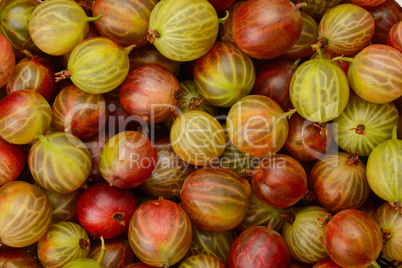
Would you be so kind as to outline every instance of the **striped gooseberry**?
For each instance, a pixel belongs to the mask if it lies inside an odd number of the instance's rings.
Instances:
[[[248,95],[253,87],[255,80],[255,69],[250,57],[240,50],[236,44],[231,42],[216,42],[208,52],[196,60],[193,72],[194,81],[200,93],[207,101],[213,105],[221,107],[230,107],[241,98]]]
[[[251,172],[253,176],[252,181],[252,187],[255,194],[261,201],[271,206],[282,208],[290,207],[299,201],[308,193],[307,184],[307,176],[305,171],[299,162],[290,156],[280,154],[276,154],[264,159],[259,163],[256,169]]]
[[[209,102],[205,99],[204,99],[196,85],[195,80],[187,80],[180,82],[180,86],[182,90],[182,97],[180,101],[183,105],[179,109],[184,113],[191,110],[196,110],[205,112],[213,116],[218,115],[220,109]]]
[[[300,3],[295,5],[291,2],[286,0],[258,0],[247,2],[241,6],[234,19],[233,28],[233,34],[234,40],[241,50],[251,57],[259,59],[271,59],[282,55],[288,51],[297,42],[302,30],[302,19],[299,9],[306,3]]]
[[[100,157],[99,168],[104,179],[112,185],[119,188],[132,188],[138,186],[151,176],[157,162],[157,152],[153,144],[149,138],[140,132],[132,131],[122,131],[109,139],[103,148]]]
[[[191,173],[184,182],[180,192],[181,205],[191,220],[193,224],[203,229],[210,231],[226,231],[232,229],[241,223],[247,213],[248,209],[251,192],[251,187],[249,182],[234,172],[223,168],[201,168]]]
[[[100,94],[91,94],[83,91],[74,85],[70,85],[61,90],[56,97],[53,103],[52,110],[53,125],[60,131],[69,133],[80,139],[88,138],[96,134],[105,126],[107,118],[107,112],[105,98]]]
[[[275,101],[268,97],[260,95],[250,95],[241,99],[232,106],[228,114],[226,122],[229,138],[233,145],[241,152],[252,157],[263,158],[279,151],[283,146],[288,135],[288,124],[287,117],[295,112],[295,110],[284,113],[280,106]]]
[[[228,254],[231,246],[234,241],[236,237],[236,232],[233,230],[224,231],[220,232],[208,231],[198,227],[192,223],[192,240],[190,248],[187,254],[187,256],[202,254],[206,254],[210,256],[216,257],[224,263],[226,263]]]
[[[400,21],[392,26],[388,34],[387,39],[387,45],[391,46],[402,52],[402,21]]]
[[[0,186],[12,181],[16,180],[23,170],[26,160],[22,148],[17,145],[11,144],[6,141],[0,137]]]
[[[0,6],[1,13],[0,26],[0,31],[9,41],[12,46],[17,57],[25,57],[23,50],[27,50],[35,54],[37,54],[41,52],[35,45],[32,41],[30,36],[29,29],[29,24],[30,18],[34,9],[41,3],[39,0],[2,0]]]
[[[156,4],[151,13],[149,21],[149,31],[148,40],[166,57],[173,60],[181,62],[195,60],[208,52],[215,42],[219,28],[219,22],[217,14],[213,6],[206,0],[180,0],[176,1],[164,0]]]
[[[84,258],[88,256],[90,251],[90,240],[87,233],[81,225],[71,222],[59,222],[51,226],[38,242],[38,258],[42,265],[46,267],[63,267],[63,265],[78,258]]]
[[[14,181],[8,183],[0,188],[0,243],[13,247],[25,247],[33,244],[36,242],[45,234],[51,223],[52,213],[52,208],[50,203],[44,192],[39,188],[26,182],[20,181]]]
[[[393,207],[393,206],[386,202],[380,206],[377,210],[375,214],[374,219],[381,229],[383,239],[383,243],[382,252],[387,256],[394,260],[398,261],[402,261],[402,224],[402,214]]]
[[[47,196],[52,206],[52,224],[60,222],[77,222],[76,211],[79,196],[83,193],[84,189],[80,188],[72,192],[61,194],[63,193],[53,192],[49,191],[43,188],[41,188]]]
[[[93,17],[102,16],[102,18],[94,22],[97,31],[103,36],[107,37],[123,46],[134,45],[138,48],[147,44],[148,27],[150,14],[157,2],[156,0],[98,0],[94,2],[92,9]]]
[[[101,18],[101,15],[94,18],[88,18],[82,7],[76,2],[72,0],[53,0],[51,1],[41,2],[34,10],[29,21],[29,33],[34,44],[41,50],[47,54],[57,56],[65,55],[71,52],[74,48],[77,45],[87,37],[89,30],[88,22]]]
[[[331,212],[336,213],[345,209],[356,209],[362,206],[367,199],[370,192],[370,188],[367,182],[366,175],[366,166],[359,158],[359,153],[349,154],[340,152],[326,155],[318,160],[313,166],[310,172],[309,181],[310,190],[313,192],[316,199],[322,206]]]
[[[173,150],[167,137],[163,139],[159,140],[155,143],[157,154],[157,163],[155,169],[147,180],[140,185],[140,188],[150,195],[157,197],[161,196],[166,199],[172,199],[176,196],[174,191],[181,188],[184,181],[189,174],[194,171],[194,166],[188,164],[178,157],[178,155]]]
[[[279,232],[282,228],[284,221],[284,217],[280,216],[284,211],[283,209],[274,207],[267,204],[263,202],[255,195],[253,190],[251,194],[250,201],[248,211],[245,217],[241,223],[236,227],[236,231],[242,232],[249,228],[253,226],[266,226],[271,223],[271,228]]]
[[[328,215],[332,215],[327,210],[319,206],[308,206],[299,208],[284,214],[286,220],[285,220],[282,231],[283,236],[289,247],[290,253],[295,259],[304,263],[316,263],[328,257],[324,244],[324,235],[325,229],[323,223]]]
[[[320,48],[324,47],[329,50],[340,55],[353,55],[361,50],[368,45],[374,33],[375,25],[375,21],[369,12],[365,9],[359,6],[352,4],[341,4],[329,9],[321,19],[318,26],[319,40],[317,43]]]
[[[378,103],[387,103],[395,100],[402,96],[402,53],[396,49],[386,45],[376,44],[368,46],[360,51],[354,58],[341,57],[337,57],[331,60],[336,60],[347,61],[351,63],[348,70],[348,79],[350,86],[359,97],[369,102]]]
[[[391,139],[383,142],[376,146],[369,156],[366,169],[367,175],[367,180],[372,191],[379,197],[386,201],[389,201],[394,207],[400,211],[402,211],[402,186],[400,183],[402,175],[402,140],[397,140],[397,127],[394,126]]]
[[[127,75],[129,70],[129,59],[128,55],[135,45],[124,47],[105,37],[92,37],[81,42],[74,48],[68,60],[67,70],[56,73],[56,82],[69,77],[73,83],[80,89],[88,93],[97,94],[102,94],[111,91],[117,87],[123,82]]]
[[[296,60],[300,58],[307,58],[313,54],[313,50],[311,46],[317,41],[318,35],[318,25],[315,19],[306,13],[301,11],[302,25],[302,30],[299,38],[292,48],[282,55],[283,57]]]
[[[25,89],[26,90],[33,90],[39,93],[50,103],[55,94],[56,88],[54,76],[55,71],[55,67],[52,62],[44,57],[36,55],[32,55],[28,50],[23,52],[28,56],[21,60],[16,64],[13,72],[7,84],[6,89],[8,94],[14,91]]]
[[[380,229],[376,222],[365,213],[355,209],[346,209],[339,212],[333,216],[325,227],[324,242],[325,247],[330,258],[337,264],[342,267],[368,267],[371,263],[376,267],[380,267],[376,262],[376,260],[380,254],[382,247],[382,237]]]
[[[146,64],[137,67],[130,70],[126,78],[119,88],[119,97],[121,105],[125,111],[132,115],[141,116],[146,122],[154,124],[160,123],[171,117],[171,108],[178,105],[182,94],[179,82],[174,75],[164,68],[157,65],[150,64]]]
[[[382,142],[391,138],[393,127],[398,124],[399,115],[395,106],[392,102],[386,103],[374,103],[363,100],[355,94],[351,94],[348,104],[342,113],[332,121],[333,125],[332,130],[333,135],[336,142],[342,150],[347,151],[350,149],[354,152],[360,151],[360,156],[368,156],[375,147]]]
[[[347,77],[343,70],[338,66],[320,55],[320,59],[310,59],[299,66],[292,77],[289,89],[291,102],[301,116],[313,122],[323,123],[334,119],[343,111],[347,104],[349,99],[349,86]]]
[[[169,267],[179,262],[184,257],[191,245],[192,231],[191,221],[185,212],[182,207],[172,201],[159,198],[159,200],[149,201],[141,205],[134,213],[129,224],[128,237],[131,248],[139,259],[144,263],[153,267]]]
[[[50,105],[43,96],[36,92],[31,90],[20,90],[13,92],[5,97],[0,102],[0,136],[7,141],[14,144],[27,144],[35,141],[37,135],[44,134],[51,124],[52,116],[52,111]]]
[[[70,134],[56,131],[45,136],[39,135],[37,140],[31,148],[29,152],[28,163],[32,176],[39,185],[47,190],[60,193],[68,193],[76,190],[81,187],[91,172],[91,157],[89,152],[84,143],[76,137]]]
[[[225,149],[226,139],[224,131],[219,121],[209,114],[205,112],[195,110],[186,112],[175,119],[170,132],[170,139],[173,150],[176,154],[186,162],[195,165],[207,165],[219,157]]]
[[[4,86],[8,81],[12,74],[15,66],[15,56],[13,48],[5,36],[0,33],[0,49],[2,53],[0,57],[0,88]]]

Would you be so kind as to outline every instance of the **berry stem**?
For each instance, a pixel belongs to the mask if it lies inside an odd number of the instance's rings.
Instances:
[[[226,9],[225,14],[226,12],[225,17],[221,18],[218,18],[218,23],[221,24],[225,22],[229,17],[229,10],[228,12]]]
[[[102,14],[97,15],[99,16],[93,17],[89,17],[87,18],[87,22],[90,22],[95,21],[101,18],[102,16]]]
[[[312,49],[318,53],[319,57],[319,59],[323,59],[323,55],[321,49],[318,45],[314,44],[310,46],[312,47]]]
[[[35,59],[31,52],[27,50],[24,50],[22,51],[29,59],[30,60],[35,62]]]
[[[395,126],[393,127],[392,136],[392,140],[398,140],[397,130],[397,126]]]
[[[21,45],[24,47],[29,44],[32,44],[33,42],[31,38],[29,38]]]
[[[344,61],[352,63],[354,63],[354,59],[349,57],[339,56],[334,58],[331,60],[333,62],[337,60],[341,61],[340,62]]]
[[[290,118],[296,111],[296,109],[293,109],[283,114],[281,117],[287,117],[289,120]]]
[[[66,79],[70,77],[71,77],[72,73],[72,71],[67,69],[68,70],[64,70],[60,72],[55,73],[55,82],[58,82],[64,79]]]
[[[161,37],[159,32],[156,30],[148,30],[148,34],[149,33],[147,37],[147,39],[152,45],[156,39],[156,38],[160,38]]]
[[[296,3],[298,4],[294,5],[295,10],[298,10],[303,7],[308,6],[308,4],[304,2],[299,2],[301,3]]]
[[[118,177],[114,177],[114,179],[113,177],[110,183],[110,186],[113,186],[114,183],[117,178]]]
[[[295,60],[293,64],[290,66],[290,70],[292,71],[296,70],[299,65],[299,64],[301,60],[300,58],[296,60]]]
[[[321,59],[322,57],[322,53],[320,53],[320,50],[326,45],[328,45],[328,39],[325,37],[319,37],[316,43],[312,45],[313,50],[318,52],[320,56]]]
[[[103,236],[100,237],[101,243],[101,251],[99,256],[97,260],[96,260],[98,264],[101,264],[105,255],[105,253],[106,249],[104,240]]]
[[[134,44],[126,47],[124,47],[124,50],[127,55],[131,53],[131,51],[137,46]]]

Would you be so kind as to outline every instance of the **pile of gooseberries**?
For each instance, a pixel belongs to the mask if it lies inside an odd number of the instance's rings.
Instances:
[[[0,0],[0,268],[124,268],[169,267],[188,268],[347,267],[402,268],[402,9],[397,0],[102,0]]]

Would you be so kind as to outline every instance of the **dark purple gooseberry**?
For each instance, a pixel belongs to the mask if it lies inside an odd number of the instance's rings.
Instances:
[[[256,80],[253,88],[250,93],[250,95],[263,95],[273,99],[275,101],[276,101],[285,112],[293,108],[293,106],[290,100],[289,91],[290,82],[293,75],[300,61],[300,60],[293,61],[286,59],[278,58],[276,59],[268,60],[261,66],[256,70]]]
[[[397,1],[393,0],[387,0],[380,5],[366,9],[370,12],[374,19],[375,23],[375,31],[373,36],[371,42],[375,44],[386,44],[388,34],[393,25],[401,20],[401,15],[402,9],[400,5]]]

